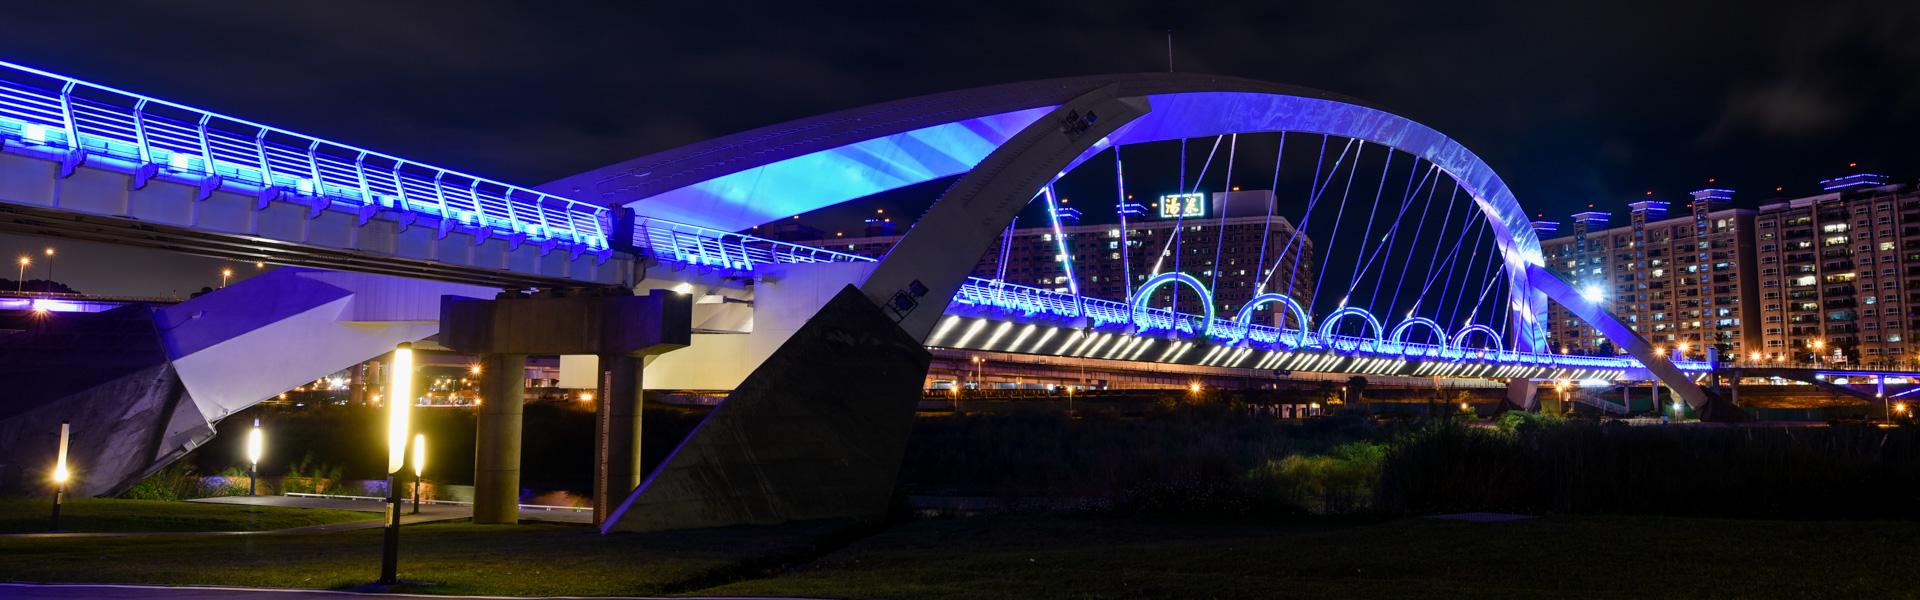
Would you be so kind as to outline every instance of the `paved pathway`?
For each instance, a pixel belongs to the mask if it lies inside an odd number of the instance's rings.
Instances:
[[[495,596],[457,596],[406,594],[388,594],[336,591],[209,587],[181,587],[124,585],[0,583],[0,598],[14,598],[30,600],[68,600],[91,599],[118,600],[338,600],[367,599],[375,600],[428,598],[446,600],[470,600],[503,598]],[[733,600],[803,600],[798,598],[727,597]],[[594,597],[600,600],[654,600],[654,597]],[[681,600],[699,600],[703,597],[675,597]],[[580,598],[570,596],[550,597],[539,598]],[[704,597],[711,600],[717,597]]]
[[[189,500],[193,502],[280,507],[289,508],[314,508],[377,512],[384,513],[384,503],[376,500],[367,500],[336,497],[271,496],[231,496]],[[592,523],[591,511],[551,510],[522,506],[520,510],[520,520],[580,524]],[[443,504],[427,503],[422,506],[420,517],[436,516],[427,521],[471,518],[472,506],[465,504]],[[403,502],[404,508],[410,512],[412,507],[411,502]],[[403,516],[403,524],[412,523]]]
[[[0,539],[47,539],[113,537],[246,536],[328,533],[379,528],[386,524],[379,517],[365,520],[261,531],[199,531],[113,532],[56,532],[0,534]],[[272,496],[234,496],[188,500],[199,503],[260,506],[287,508],[332,509],[375,513],[384,516],[384,503],[376,501],[335,498]],[[417,515],[411,512],[411,503],[405,503],[407,513],[402,515],[402,525],[410,525],[471,518],[471,507],[467,505],[447,504],[425,504]],[[577,524],[591,524],[591,512],[554,510],[521,507],[521,521],[532,521]],[[0,593],[0,598],[7,597],[5,593]]]

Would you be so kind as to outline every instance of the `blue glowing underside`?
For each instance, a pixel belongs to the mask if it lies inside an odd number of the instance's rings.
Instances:
[[[1012,136],[1046,114],[1053,107],[1040,107],[952,122],[872,139],[743,170],[640,200],[629,205],[642,215],[723,230],[735,231],[901,187],[967,172]]]

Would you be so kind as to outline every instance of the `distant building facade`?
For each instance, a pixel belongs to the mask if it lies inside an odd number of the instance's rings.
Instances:
[[[1823,359],[1878,364],[1913,361],[1909,318],[1920,317],[1907,307],[1920,303],[1920,192],[1911,185],[1889,185],[1883,176],[1859,175],[1824,182],[1826,193],[1807,197],[1765,201],[1757,209],[1731,208],[1732,190],[1700,189],[1679,215],[1668,215],[1665,202],[1647,200],[1630,204],[1627,225],[1608,227],[1609,214],[1593,211],[1575,215],[1568,234],[1541,241],[1546,265],[1582,292],[1596,297],[1634,330],[1665,351],[1684,349],[1690,358],[1704,358],[1708,348],[1716,348],[1722,360],[1810,361],[1817,352]],[[1619,351],[1595,330],[1556,304],[1550,308],[1548,335],[1554,349],[1573,354],[1615,354]],[[1537,223],[1544,237],[1558,224]]]

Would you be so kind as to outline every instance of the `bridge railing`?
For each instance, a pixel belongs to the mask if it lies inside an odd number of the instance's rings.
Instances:
[[[757,265],[832,262],[869,262],[875,260],[868,257],[694,225],[639,216],[635,221],[633,234],[636,245],[661,260],[750,271]]]
[[[137,186],[156,176],[197,182],[204,191],[232,184],[259,192],[264,202],[286,194],[308,198],[315,215],[333,205],[362,212],[362,220],[381,209],[435,217],[490,235],[572,245],[595,251],[607,250],[611,213],[607,208],[241,119],[0,61],[0,144],[62,156],[65,173],[90,160],[124,163],[133,169]]]

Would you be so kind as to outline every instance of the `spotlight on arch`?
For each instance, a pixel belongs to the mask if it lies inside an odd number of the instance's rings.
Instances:
[[[1583,298],[1590,302],[1596,303],[1601,301],[1604,297],[1604,291],[1597,285],[1589,284],[1580,292]]]

